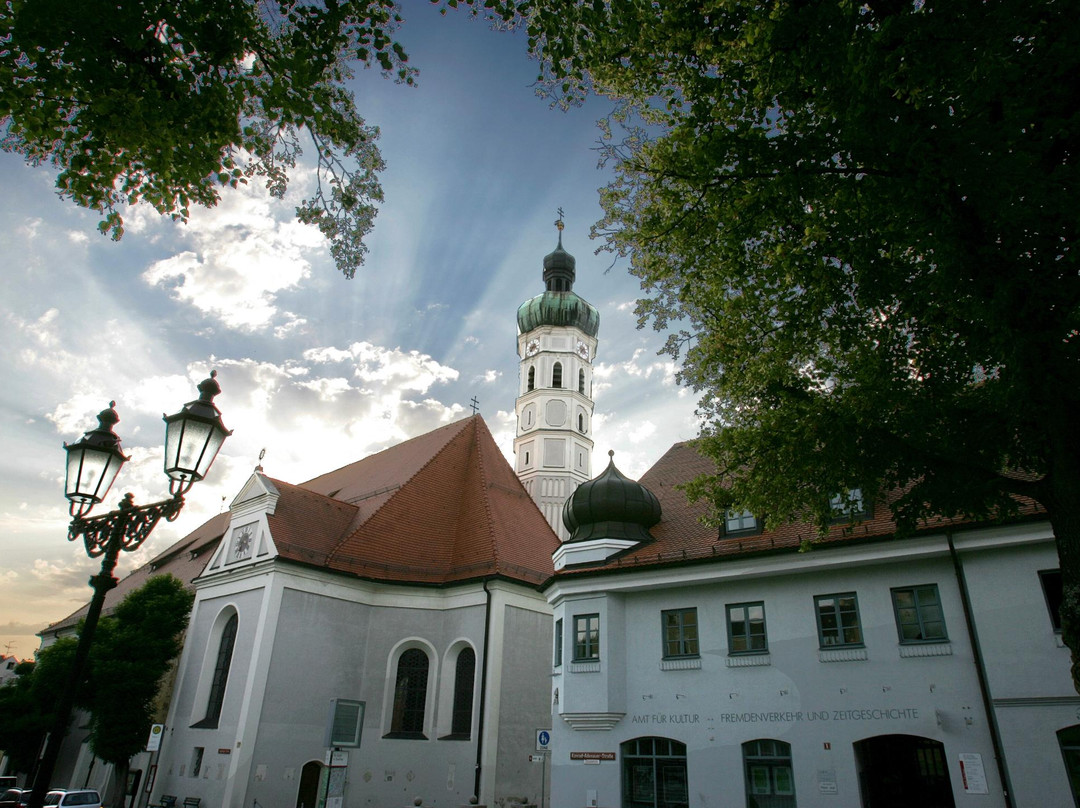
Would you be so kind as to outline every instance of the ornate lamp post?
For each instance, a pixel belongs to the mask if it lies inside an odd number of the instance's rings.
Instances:
[[[66,496],[70,503],[69,542],[82,536],[89,557],[102,557],[101,571],[89,581],[94,591],[80,635],[70,678],[58,703],[55,720],[38,767],[29,808],[41,808],[66,734],[77,692],[84,675],[92,639],[103,608],[106,593],[118,584],[113,573],[121,551],[133,551],[141,545],[161,519],[175,521],[184,504],[184,496],[194,483],[204,478],[224,441],[232,433],[222,424],[220,412],[212,400],[221,391],[214,372],[198,386],[201,397],[184,405],[179,413],[163,417],[166,424],[164,471],[170,479],[170,499],[136,507],[130,493],[126,494],[117,510],[91,517],[85,515],[103,500],[127,457],[121,451],[119,438],[112,429],[119,420],[113,403],[98,415],[99,427],[88,432],[76,443],[64,446],[67,452]]]

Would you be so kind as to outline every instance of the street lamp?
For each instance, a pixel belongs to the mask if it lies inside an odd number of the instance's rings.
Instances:
[[[131,493],[125,495],[117,510],[91,517],[85,515],[104,499],[124,462],[128,459],[121,450],[120,439],[112,429],[119,420],[113,403],[98,415],[99,427],[88,432],[76,443],[64,445],[67,452],[67,471],[65,494],[70,504],[69,542],[82,536],[88,555],[93,558],[102,556],[101,572],[88,581],[94,591],[79,639],[70,678],[57,704],[55,720],[38,767],[28,808],[41,808],[66,734],[77,691],[84,675],[92,639],[108,592],[118,584],[113,573],[121,551],[133,551],[141,545],[161,519],[175,520],[183,507],[185,495],[194,483],[204,478],[224,441],[232,433],[222,424],[220,412],[212,400],[221,391],[214,372],[198,386],[199,398],[184,405],[179,413],[163,416],[166,426],[164,471],[170,480],[170,499],[136,507]]]

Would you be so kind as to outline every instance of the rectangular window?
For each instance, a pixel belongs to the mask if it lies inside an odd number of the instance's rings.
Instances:
[[[938,589],[936,584],[893,589],[892,594],[900,643],[944,642],[948,641]]]
[[[563,620],[559,619],[555,621],[554,632],[554,658],[553,665],[557,667],[561,666],[563,661]]]
[[[814,597],[818,627],[820,646],[824,648],[846,646],[863,646],[856,594],[854,592]]]
[[[574,661],[596,661],[600,660],[599,637],[599,615],[594,613],[589,615],[578,615],[574,617],[574,628],[575,632],[574,645]]]
[[[1061,570],[1043,570],[1038,573],[1043,590],[1052,625],[1055,632],[1061,633],[1060,609],[1063,595]]]
[[[663,651],[664,658],[695,657],[699,655],[698,636],[698,625],[696,608],[684,608],[686,609],[668,610],[662,611]]]
[[[755,653],[763,653],[767,651],[766,629],[763,602],[727,605],[727,621],[729,640],[729,650],[730,654]]]
[[[724,528],[724,536],[744,534],[750,535],[759,532],[758,522],[755,516],[749,511],[738,511],[730,510],[725,513]]]
[[[327,727],[325,745],[330,747],[351,746],[359,746],[361,737],[365,708],[365,702],[361,701],[342,699],[331,699]]]
[[[834,523],[854,521],[870,517],[870,507],[865,499],[861,488],[853,488],[844,493],[839,493],[831,499],[831,503]]]
[[[191,777],[198,777],[201,772],[205,747],[194,747],[191,762]]]

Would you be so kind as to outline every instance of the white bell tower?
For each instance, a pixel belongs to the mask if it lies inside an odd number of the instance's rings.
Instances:
[[[599,311],[572,291],[576,260],[562,248],[561,233],[564,227],[560,208],[558,247],[543,259],[544,292],[520,305],[518,312],[519,393],[516,402],[517,429],[514,444],[516,471],[524,486],[559,537],[566,541],[568,534],[561,520],[565,501],[581,483],[591,479],[592,425],[594,406],[592,395],[593,373],[599,323]]]

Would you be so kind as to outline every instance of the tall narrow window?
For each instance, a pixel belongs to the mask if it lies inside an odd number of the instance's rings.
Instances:
[[[238,623],[238,616],[234,612],[229,618],[221,633],[216,660],[211,682],[205,717],[194,725],[195,728],[216,728],[220,719],[226,686],[230,670]]]
[[[1069,781],[1070,789],[1075,802],[1080,806],[1080,724],[1058,730],[1057,735],[1059,743]]]
[[[893,589],[892,593],[899,637],[901,644],[929,642],[944,642],[948,639],[945,626],[942,607],[937,585],[931,584],[921,586]]]
[[[863,644],[856,594],[852,592],[840,594],[815,597],[815,602],[819,634],[819,640],[821,648],[844,646],[859,646]]]
[[[585,394],[585,375],[583,369],[579,369],[578,388],[579,393]]]
[[[552,374],[552,388],[562,388],[562,366],[560,362],[556,362],[553,367]]]
[[[742,745],[745,769],[746,799],[748,808],[764,805],[774,808],[795,808],[795,790],[793,777],[790,744],[781,741],[769,739],[761,739],[747,742]]]
[[[763,602],[727,605],[729,648],[730,654],[757,653],[767,652],[767,638]]]
[[[687,808],[690,801],[687,776],[686,745],[678,741],[660,737],[645,737],[627,741],[620,745],[624,801],[622,805],[634,808]]]
[[[398,661],[395,685],[393,710],[390,734],[394,737],[415,738],[425,738],[423,732],[425,715],[429,662],[427,655],[421,649],[413,648],[403,652]]]
[[[1043,570],[1038,573],[1042,586],[1053,630],[1057,633],[1061,632],[1060,608],[1062,603],[1063,593],[1061,570]]]
[[[535,367],[529,367],[528,373],[527,390],[532,391],[535,387]]]
[[[600,660],[599,635],[599,614],[592,614],[588,615],[575,615],[574,620],[575,638],[574,636],[574,661],[596,661]]]
[[[698,638],[698,629],[696,608],[679,609],[662,611],[663,649],[663,656],[667,659],[683,657],[695,657],[699,655]]]
[[[473,695],[476,660],[475,653],[471,647],[465,647],[458,655],[455,672],[455,685],[453,699],[453,711],[451,732],[452,737],[466,739],[470,737],[471,732],[473,708]]]
[[[553,666],[558,667],[562,665],[563,659],[563,621],[561,618],[555,621],[554,630],[554,647]]]

